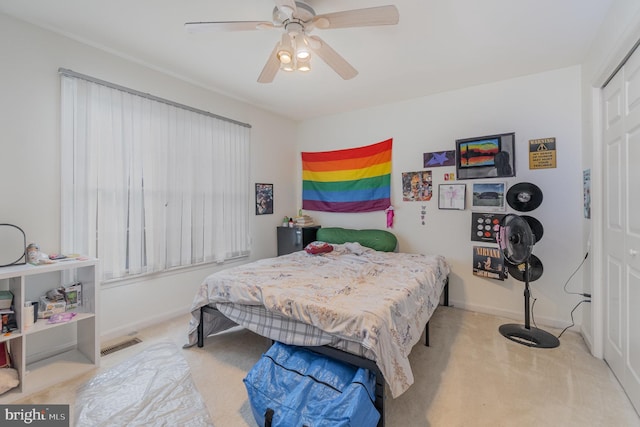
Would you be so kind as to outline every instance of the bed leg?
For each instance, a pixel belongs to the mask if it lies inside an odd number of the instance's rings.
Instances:
[[[429,347],[429,322],[427,322],[425,326],[425,346]]]
[[[449,279],[447,278],[444,289],[444,303],[443,305],[448,307],[449,305]]]
[[[197,347],[202,348],[204,344],[204,307],[200,307],[200,318],[199,323],[197,329]]]
[[[379,369],[376,369],[376,373],[375,396],[375,400],[374,405],[380,414],[380,419],[376,427],[385,427],[385,412],[384,408],[385,404],[384,400],[385,388],[385,382],[382,374]]]

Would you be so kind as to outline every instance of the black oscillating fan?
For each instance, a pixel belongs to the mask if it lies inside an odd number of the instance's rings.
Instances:
[[[520,216],[513,214],[507,214],[501,221],[496,236],[497,242],[507,262],[514,265],[524,263],[524,277],[525,287],[524,294],[525,324],[505,324],[499,327],[500,334],[513,341],[530,347],[549,348],[559,347],[559,340],[553,335],[541,329],[530,326],[530,291],[529,287],[530,271],[530,260],[536,239],[527,221]]]

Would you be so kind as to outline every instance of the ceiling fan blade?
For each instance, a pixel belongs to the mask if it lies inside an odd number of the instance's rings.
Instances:
[[[393,5],[382,6],[345,11],[318,15],[313,18],[313,23],[316,28],[323,29],[345,28],[354,27],[389,25],[396,25],[399,21],[399,13],[397,8]]]
[[[313,35],[308,38],[312,40],[308,44],[311,49],[338,74],[344,79],[348,80],[354,77],[358,74],[358,71],[352,66],[341,56],[334,50],[317,36]]]
[[[297,12],[297,7],[295,1],[296,0],[275,0],[276,6],[279,11],[284,14],[287,18],[291,18],[291,16]]]
[[[213,32],[220,31],[248,31],[262,29],[274,28],[275,26],[272,22],[266,21],[222,21],[220,22],[188,22],[184,24],[186,31],[192,33]]]
[[[260,83],[271,83],[274,79],[280,67],[280,63],[277,57],[277,51],[280,43],[277,43],[270,55],[262,71],[257,80]]]

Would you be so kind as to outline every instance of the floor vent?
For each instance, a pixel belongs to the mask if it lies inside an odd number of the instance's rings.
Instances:
[[[105,347],[101,349],[101,356],[105,356],[113,353],[136,344],[142,342],[139,338],[133,338],[126,341],[116,344]]]

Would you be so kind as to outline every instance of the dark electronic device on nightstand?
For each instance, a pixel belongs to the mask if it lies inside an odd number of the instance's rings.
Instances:
[[[299,227],[291,227],[277,226],[277,246],[278,250],[277,252],[278,256],[283,255],[302,250],[310,243],[316,240],[317,231],[321,226]]]

